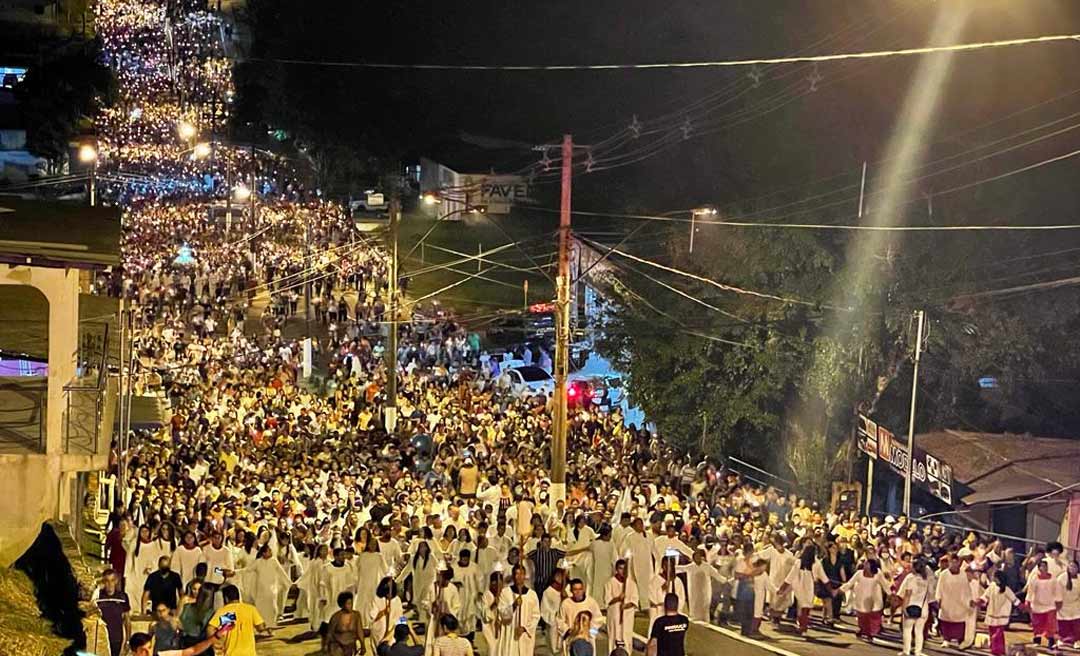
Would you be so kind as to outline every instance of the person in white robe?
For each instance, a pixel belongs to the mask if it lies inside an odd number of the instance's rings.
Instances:
[[[373,539],[369,539],[366,544],[366,550],[354,556],[352,563],[356,576],[356,582],[354,590],[355,598],[355,603],[354,607],[361,610],[366,609],[374,598],[379,581],[388,573],[382,556],[378,550],[378,542]]]
[[[587,595],[584,583],[580,578],[574,578],[569,585],[569,596],[562,601],[556,621],[556,628],[558,632],[561,644],[566,644],[582,613],[587,613],[590,620],[591,627],[589,642],[595,646],[595,635],[605,623],[605,617],[599,603],[593,598]]]
[[[429,543],[422,540],[417,546],[415,553],[408,558],[405,565],[396,577],[396,581],[400,586],[411,575],[411,598],[417,609],[419,622],[426,625],[429,621],[427,610],[421,602],[424,596],[433,586],[437,571],[438,560],[431,551]]]
[[[599,537],[589,545],[591,570],[589,576],[586,580],[587,589],[592,597],[603,604],[607,583],[611,578],[616,558],[615,547],[610,526],[606,525],[601,527]]]
[[[708,561],[705,550],[699,548],[694,554],[693,563],[676,568],[678,572],[686,574],[689,616],[691,620],[709,621],[711,617],[711,612],[714,582],[721,585],[730,585],[731,579],[722,575],[719,569],[712,563]]]
[[[244,571],[249,577],[250,590],[248,594],[249,603],[255,605],[268,628],[275,628],[282,611],[281,600],[281,591],[283,587],[286,591],[291,585],[292,580],[279,561],[275,558],[269,545],[265,545],[259,549],[258,556]]]
[[[297,602],[297,617],[308,620],[310,630],[317,631],[322,621],[322,603],[329,603],[329,594],[327,576],[327,571],[329,547],[325,545],[319,545],[316,557],[309,561],[297,583],[300,593]]]
[[[632,577],[638,585],[639,591],[639,599],[649,599],[650,586],[654,571],[653,567],[651,543],[645,533],[643,520],[636,518],[632,525],[634,531],[625,537],[626,552],[623,557],[628,557],[629,566],[633,569]]]
[[[204,562],[203,549],[197,544],[194,532],[188,531],[184,533],[182,544],[173,552],[172,565],[174,569],[180,576],[182,583],[186,586],[195,576],[195,568],[200,562]]]
[[[454,578],[452,583],[458,587],[461,604],[460,614],[455,615],[459,621],[459,630],[462,635],[469,636],[476,631],[477,609],[483,589],[483,581],[478,567],[471,560],[471,551],[464,548],[460,553],[460,557],[454,568]]]
[[[634,616],[640,606],[637,587],[629,578],[629,569],[627,561],[620,559],[615,563],[614,574],[606,583],[603,593],[609,640],[613,648],[621,646],[629,652],[633,647]]]
[[[534,656],[536,643],[536,633],[540,618],[540,604],[535,592],[525,585],[526,575],[525,568],[519,565],[512,572],[513,585],[502,589],[499,605],[499,614],[503,624],[500,634],[498,656]]]
[[[674,558],[663,558],[660,572],[652,576],[649,587],[649,627],[647,635],[651,635],[653,622],[664,613],[664,601],[666,594],[675,593],[679,599],[679,612],[685,614],[687,610],[687,597],[683,581],[677,577]]]
[[[321,618],[320,625],[328,623],[332,615],[338,610],[336,601],[340,593],[347,591],[353,591],[355,584],[355,573],[351,566],[344,559],[345,550],[339,548],[334,550],[334,559],[324,568],[325,574],[325,584],[323,588],[327,597],[318,599]]]
[[[827,584],[829,580],[820,561],[816,556],[816,547],[807,545],[800,556],[798,566],[792,568],[778,590],[778,596],[791,591],[798,610],[797,621],[797,632],[801,634],[809,629],[810,613],[814,605],[815,597],[814,591],[815,583]]]
[[[498,651],[501,634],[505,630],[499,612],[499,605],[502,591],[505,586],[503,573],[500,566],[495,571],[491,572],[488,578],[488,585],[481,596],[479,611],[482,637],[486,647],[486,653],[492,656],[501,656]]]
[[[540,601],[540,616],[544,623],[549,648],[552,654],[557,654],[561,652],[561,634],[557,627],[558,615],[562,602],[566,597],[566,571],[562,569],[556,569],[553,574],[553,579],[542,595]]]
[[[794,600],[790,586],[781,594],[780,589],[797,562],[794,554],[786,548],[783,537],[777,534],[772,537],[770,545],[758,553],[758,557],[768,562],[768,573],[766,593],[766,601],[774,622],[779,623],[780,619],[792,604]]]
[[[365,623],[370,629],[373,644],[377,647],[380,643],[393,638],[393,628],[400,618],[404,616],[404,609],[398,594],[398,590],[393,578],[386,576],[377,585],[376,596],[370,603],[366,610]]]
[[[967,573],[962,568],[963,563],[960,558],[954,557],[949,560],[948,569],[939,573],[934,598],[939,602],[938,625],[944,644],[957,645],[964,641],[969,616],[974,610],[975,600]]]
[[[425,609],[429,618],[425,636],[425,649],[428,654],[432,652],[438,632],[438,628],[442,616],[446,614],[457,616],[461,610],[461,599],[458,589],[452,582],[454,574],[453,570],[448,568],[440,568],[433,583],[422,597],[421,604]]]

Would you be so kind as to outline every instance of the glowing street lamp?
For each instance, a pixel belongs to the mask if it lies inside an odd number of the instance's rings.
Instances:
[[[181,139],[185,141],[189,141],[195,137],[197,133],[196,127],[188,121],[181,121],[178,125],[178,132]]]
[[[689,252],[693,252],[694,239],[694,235],[696,231],[696,218],[700,215],[704,217],[714,217],[719,213],[715,206],[704,206],[691,210],[691,223],[689,241]]]
[[[206,142],[200,142],[195,145],[192,150],[194,159],[204,159],[210,156],[211,152],[211,145]]]
[[[430,206],[437,204],[439,201],[438,197],[433,193],[429,192],[423,195],[423,204]]]
[[[250,199],[252,194],[251,189],[246,184],[240,183],[235,186],[233,191],[235,199],[240,202],[244,202]]]
[[[91,207],[95,206],[96,202],[96,165],[98,158],[98,153],[95,147],[90,144],[82,144],[78,151],[78,157],[79,161],[89,166],[88,192],[89,202]]]

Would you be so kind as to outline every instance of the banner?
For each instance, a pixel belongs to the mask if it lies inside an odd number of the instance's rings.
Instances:
[[[908,460],[908,450],[904,440],[898,440],[891,431],[877,424],[863,415],[859,415],[858,440],[859,449],[871,457],[886,462],[893,471],[901,476],[906,476]],[[952,467],[916,446],[912,463],[912,481],[947,504],[952,504]]]

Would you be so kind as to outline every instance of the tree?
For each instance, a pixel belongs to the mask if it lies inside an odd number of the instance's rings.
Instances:
[[[41,64],[30,68],[22,82],[15,89],[27,131],[27,148],[34,154],[48,159],[54,168],[66,159],[72,140],[82,129],[90,129],[93,115],[110,102],[114,94],[114,81],[110,70],[99,62],[100,56],[97,42],[77,42],[65,47],[56,49],[50,57]]]

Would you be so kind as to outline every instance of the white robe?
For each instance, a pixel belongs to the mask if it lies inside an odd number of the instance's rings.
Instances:
[[[325,604],[330,604],[329,595],[329,586],[327,578],[327,561],[317,557],[309,563],[301,577],[297,582],[302,594],[303,607],[300,606],[300,598],[298,598],[297,617],[309,619],[309,628],[314,631],[318,629],[322,621],[322,608],[321,601]]]
[[[629,651],[633,645],[634,621],[635,611],[641,607],[637,586],[628,581],[622,582],[613,576],[607,582],[603,591],[609,639],[613,644],[620,644]],[[624,603],[612,603],[612,600],[624,596]]]
[[[612,540],[605,540],[599,539],[592,542],[589,547],[591,558],[591,568],[590,579],[587,585],[587,589],[593,598],[602,603],[604,599],[606,585],[613,575],[614,565],[616,558],[615,546]]]
[[[348,564],[344,564],[340,567],[331,562],[325,566],[327,603],[321,606],[321,623],[328,623],[332,615],[338,610],[337,597],[340,593],[353,590],[355,583],[355,572]]]
[[[474,632],[476,627],[478,597],[484,588],[484,583],[479,570],[475,564],[471,563],[466,568],[455,564],[453,582],[458,588],[461,601],[461,609],[457,617],[459,621],[459,630],[461,634],[466,635]]]
[[[785,549],[781,551],[771,545],[759,553],[758,557],[768,561],[767,595],[767,601],[772,612],[784,612],[792,605],[794,598],[790,590],[780,595],[779,590],[791,571],[797,566],[798,562],[793,553]]]
[[[382,555],[378,552],[362,552],[353,557],[352,564],[356,576],[354,609],[366,609],[375,595],[379,583],[387,574]]]
[[[181,545],[174,551],[171,566],[172,569],[180,575],[182,582],[185,586],[194,578],[196,564],[205,561],[202,548],[196,546],[190,550],[185,545]]]
[[[968,617],[972,610],[970,603],[973,599],[971,586],[966,572],[962,570],[955,575],[947,570],[939,573],[934,597],[939,601],[939,618],[948,622],[967,622]]]
[[[509,587],[502,589],[499,606],[499,614],[504,623],[500,635],[498,656],[534,656],[536,642],[536,631],[540,618],[539,600],[533,590],[526,588],[519,594]],[[517,633],[518,626],[525,630],[519,638]],[[520,599],[519,608],[515,610],[514,601]]]
[[[486,653],[490,656],[498,656],[499,639],[505,627],[495,625],[499,622],[498,601],[489,589],[485,589],[480,602],[479,614],[482,625],[481,633],[487,648]]]
[[[411,586],[414,604],[417,608],[421,623],[427,624],[427,612],[420,603],[429,589],[433,586],[436,573],[437,559],[433,552],[428,558],[426,564],[423,559],[419,559],[414,563],[414,556],[410,556],[405,566],[398,575],[396,579],[400,586],[411,573],[412,577]]]
[[[639,599],[649,599],[650,584],[653,574],[652,552],[649,538],[635,531],[625,538],[626,549],[631,555],[629,566],[633,569],[632,577],[638,586],[639,592]]]
[[[664,599],[672,587],[679,600],[679,612],[685,614],[687,610],[687,600],[684,586],[682,580],[677,577],[669,582],[662,576],[656,573],[650,581],[649,606],[649,629],[647,635],[651,635],[652,625],[656,619],[664,614]]]
[[[730,583],[730,579],[724,578],[713,565],[704,562],[699,565],[694,563],[678,568],[678,572],[685,572],[687,577],[689,616],[692,620],[708,621],[710,617],[713,594],[713,582],[724,584]]]
[[[275,628],[282,609],[280,600],[282,588],[287,589],[292,583],[290,577],[278,560],[274,558],[258,558],[243,571],[249,575],[250,589],[248,593],[249,603],[255,605],[268,628]]]
[[[461,603],[459,592],[452,583],[440,588],[433,583],[424,594],[420,604],[426,612],[430,620],[426,628],[425,641],[425,649],[428,654],[433,650],[435,640],[440,629],[434,616],[435,602],[441,599],[442,611],[456,616],[460,613]]]
[[[365,623],[370,629],[373,642],[377,647],[388,635],[392,637],[395,625],[404,614],[404,610],[400,598],[395,596],[390,599],[375,598],[370,603],[366,612]],[[389,603],[389,610],[376,621],[376,617],[387,609]]]

